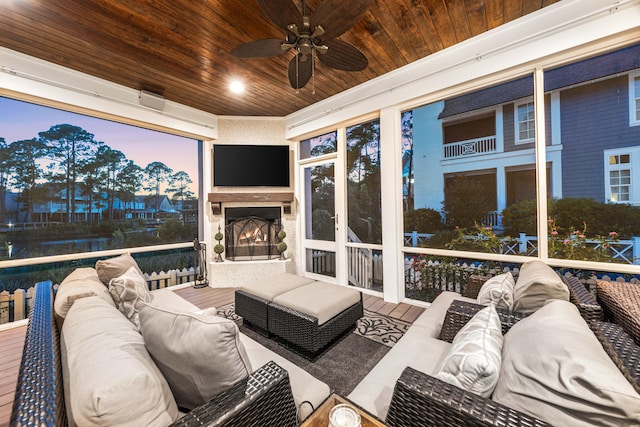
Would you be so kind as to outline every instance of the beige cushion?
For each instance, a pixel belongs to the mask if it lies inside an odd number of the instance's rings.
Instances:
[[[515,281],[511,273],[507,272],[490,278],[483,285],[478,293],[477,300],[479,304],[487,305],[493,302],[498,307],[503,308],[508,310],[512,310],[514,302],[514,291]]]
[[[130,268],[133,267],[144,277],[143,273],[140,269],[137,263],[129,253],[125,253],[119,256],[103,260],[98,260],[95,267],[98,275],[104,285],[108,285],[111,279],[121,276]]]
[[[67,313],[71,306],[77,299],[94,295],[99,297],[111,305],[115,306],[109,291],[99,279],[96,270],[90,267],[85,268],[77,268],[66,277],[60,284],[54,302],[54,310],[57,318],[61,321],[66,317]]]
[[[66,405],[71,425],[137,426],[148,425],[168,425],[178,417],[177,406],[166,381],[146,350],[143,338],[133,325],[120,312],[100,298],[94,296],[77,300],[70,309],[61,330],[61,356]]]
[[[514,303],[513,310],[527,313],[531,313],[542,307],[547,300],[554,299],[569,300],[569,292],[567,286],[563,283],[561,279],[549,266],[542,262],[537,260],[533,260],[522,264],[514,290]]]
[[[348,287],[330,284],[323,282],[315,282],[299,287],[279,295],[273,299],[273,302],[314,317],[318,319],[318,324],[321,325],[346,309],[360,301],[360,292]]]
[[[587,426],[640,425],[640,397],[607,355],[573,304],[569,302],[552,300],[533,314],[516,323],[504,337],[502,366],[499,380],[493,395],[495,401],[542,419],[556,426]]]
[[[444,359],[440,369],[435,376],[440,379],[463,389],[485,397],[489,397],[498,381],[500,369],[503,338],[501,330],[501,323],[494,304],[490,304],[489,306],[481,310],[456,334],[451,347]]]
[[[298,418],[300,422],[311,414],[312,408],[318,408],[329,396],[331,392],[328,385],[313,376],[302,368],[240,332],[240,338],[246,349],[252,368],[257,369],[272,360],[288,372],[292,392],[295,404],[298,409]]]
[[[283,293],[304,285],[314,282],[314,279],[310,279],[305,277],[295,275],[288,273],[283,273],[278,275],[264,278],[259,280],[246,283],[240,286],[241,289],[251,294],[272,302],[275,297]]]
[[[148,350],[169,383],[179,407],[192,409],[203,404],[220,392],[225,390],[238,381],[247,377],[252,370],[246,351],[239,338],[238,327],[233,321],[213,315],[177,312],[144,304],[139,315],[142,333]]]
[[[148,291],[146,280],[135,268],[131,267],[126,273],[118,277],[112,279],[109,283],[109,291],[118,309],[135,325],[137,329],[141,329],[138,318],[138,313],[143,302],[149,303],[153,299],[149,290]]]

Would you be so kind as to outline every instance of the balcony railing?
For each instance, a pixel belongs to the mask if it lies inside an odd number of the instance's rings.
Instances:
[[[496,139],[495,135],[493,136],[484,137],[457,142],[445,144],[444,143],[443,150],[444,159],[449,159],[462,157],[472,155],[484,154],[497,152]]]

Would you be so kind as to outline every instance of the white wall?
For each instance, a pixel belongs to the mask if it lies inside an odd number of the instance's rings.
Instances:
[[[205,201],[208,193],[219,191],[239,193],[282,192],[294,191],[295,179],[293,152],[290,159],[291,167],[290,173],[291,185],[290,189],[262,187],[258,188],[253,187],[241,188],[243,187],[226,188],[222,190],[213,188],[211,164],[211,149],[213,144],[284,145],[291,145],[291,150],[295,150],[296,145],[284,138],[284,118],[238,117],[232,117],[218,116],[218,139],[207,144],[206,162],[208,166],[204,178]],[[224,207],[257,206],[275,206],[274,203],[266,202],[254,203],[236,202],[222,205],[221,215],[213,215],[210,205],[207,201],[205,209],[204,240],[208,248],[212,248],[215,244],[213,237],[219,225],[224,229]],[[286,241],[288,248],[285,254],[292,261],[286,264],[286,270],[296,274],[296,264],[295,259],[297,251],[296,221],[298,216],[297,202],[293,201],[291,214],[282,216],[284,230],[287,234]],[[208,251],[211,259],[214,254],[212,249]]]

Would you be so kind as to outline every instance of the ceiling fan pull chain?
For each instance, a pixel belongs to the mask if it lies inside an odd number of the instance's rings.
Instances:
[[[300,90],[299,79],[299,58],[300,54],[298,53],[297,52],[295,57],[296,61],[296,94],[299,94]]]
[[[311,65],[312,67],[312,94],[315,95],[315,56],[312,51],[312,53],[310,55],[312,63]]]

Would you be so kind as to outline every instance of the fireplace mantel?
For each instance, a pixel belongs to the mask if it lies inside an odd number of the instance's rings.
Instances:
[[[232,202],[236,203],[241,202],[271,202],[282,203],[284,214],[291,214],[291,205],[294,199],[294,192],[269,192],[249,193],[227,192],[215,192],[208,194],[208,200],[211,204],[212,212],[215,215],[220,215],[222,211],[222,203],[227,203]]]

